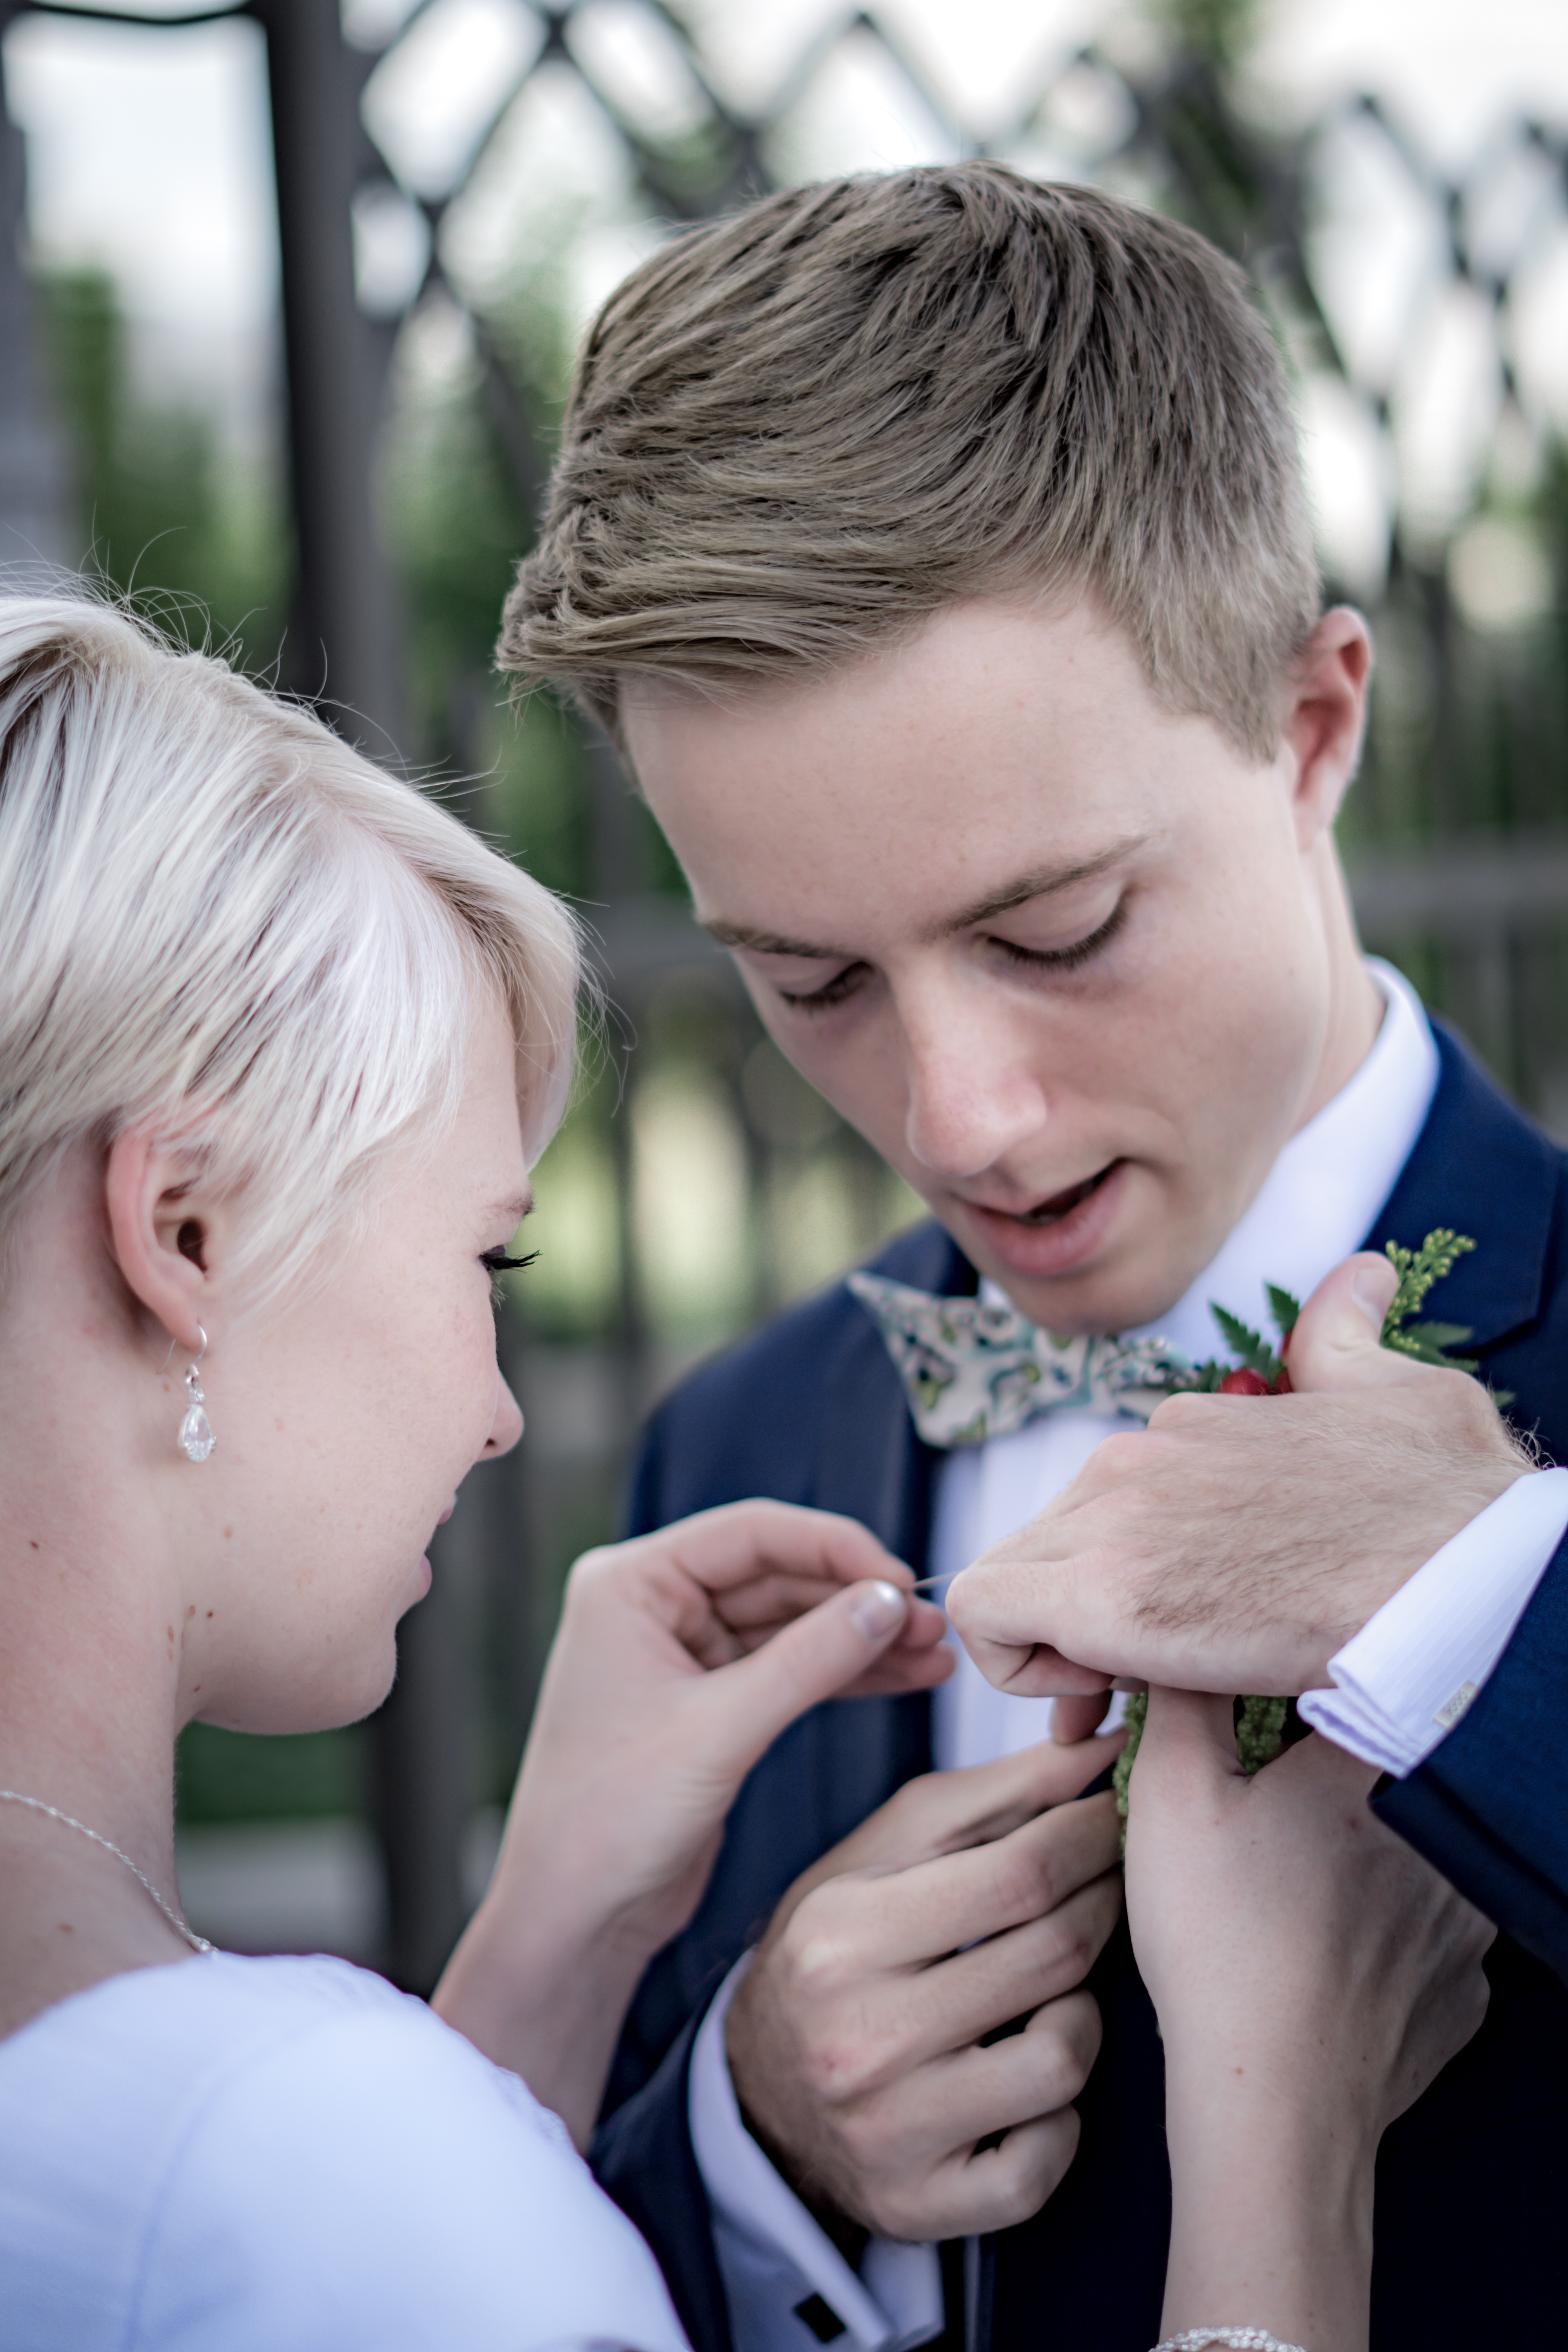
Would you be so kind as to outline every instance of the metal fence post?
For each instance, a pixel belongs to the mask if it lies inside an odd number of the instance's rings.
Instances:
[[[266,31],[279,222],[296,565],[295,612],[286,667],[294,688],[316,699],[342,730],[377,757],[395,757],[402,744],[403,717],[394,588],[375,523],[373,471],[381,390],[380,336],[355,301],[352,203],[369,150],[358,112],[364,62],[342,40],[336,0],[252,0],[253,14]]]
[[[310,695],[339,729],[374,758],[397,758],[404,728],[395,589],[376,527],[374,469],[385,338],[356,306],[351,208],[356,185],[372,156],[358,115],[365,64],[342,40],[336,0],[251,0],[267,35],[279,235],[296,557],[295,613],[287,671],[294,689]],[[433,1545],[434,1590],[400,1626],[398,1683],[374,1721],[373,1813],[384,1864],[387,1906],[386,1969],[407,1989],[428,1992],[463,1922],[462,1847],[473,1791],[471,1678],[460,1558],[446,1530]]]

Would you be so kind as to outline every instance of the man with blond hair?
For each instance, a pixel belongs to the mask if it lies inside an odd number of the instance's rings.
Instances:
[[[1331,831],[1362,742],[1373,649],[1356,613],[1323,609],[1279,360],[1240,275],[1190,230],[1108,199],[978,163],[793,190],[671,242],[612,297],[585,342],[542,538],[507,608],[502,661],[568,689],[613,732],[771,1035],[930,1205],[935,1220],[690,1380],[655,1416],[636,1484],[635,1527],[752,1493],[858,1516],[922,1572],[948,1578],[995,1545],[958,1608],[994,1682],[965,1659],[937,1696],[821,1709],[776,1747],[743,1792],[701,1914],[644,1981],[595,2156],[601,2177],[654,2241],[700,2352],[903,2352],[926,2342],[1144,2352],[1157,2333],[1169,2202],[1157,2025],[1117,1922],[1116,1826],[1090,1728],[1112,1674],[1230,1691],[1314,1692],[1302,1714],[1390,1779],[1377,1806],[1504,1925],[1484,2032],[1386,2137],[1379,2167],[1373,2342],[1413,2348],[1553,2337],[1568,2102],[1568,1998],[1537,1954],[1568,1960],[1564,1877],[1488,1811],[1563,1613],[1564,1475],[1532,1468],[1478,1383],[1455,1371],[1388,1381],[1377,1343],[1393,1274],[1364,1258],[1327,1283],[1291,1353],[1298,1389],[1358,1382],[1355,1394],[1180,1402],[1145,1435],[1158,1368],[1215,1352],[1209,1301],[1260,1326],[1270,1283],[1304,1297],[1354,1252],[1451,1227],[1473,1240],[1435,1302],[1548,1448],[1568,1441],[1563,1156],[1506,1104],[1395,971],[1362,957]]]

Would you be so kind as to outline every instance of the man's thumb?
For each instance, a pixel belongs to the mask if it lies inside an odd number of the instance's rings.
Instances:
[[[720,1719],[719,1737],[739,1771],[747,1770],[778,1735],[809,1707],[836,1695],[864,1674],[897,1638],[910,1613],[910,1597],[891,1581],[869,1580],[850,1586],[784,1626],[756,1651],[708,1678],[703,1696]]]
[[[1422,1377],[1425,1369],[1406,1356],[1380,1346],[1383,1325],[1398,1285],[1398,1275],[1387,1257],[1368,1252],[1355,1255],[1334,1269],[1310,1295],[1289,1339],[1288,1363],[1291,1390],[1300,1392],[1321,1392],[1403,1384]]]

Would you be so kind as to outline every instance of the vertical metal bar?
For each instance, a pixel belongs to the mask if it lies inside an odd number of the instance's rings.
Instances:
[[[373,467],[380,401],[381,337],[356,306],[351,205],[367,147],[357,110],[364,64],[342,39],[336,0],[251,0],[267,37],[279,225],[297,571],[294,621],[287,667],[296,688],[317,698],[340,730],[379,757],[395,756],[402,743],[403,715],[394,591],[374,516]]]
[[[312,695],[340,730],[380,759],[397,756],[404,727],[394,586],[375,527],[374,467],[380,398],[380,337],[355,304],[352,203],[366,146],[357,110],[364,68],[342,39],[336,0],[252,0],[267,36],[279,234],[297,573],[289,669],[295,688]],[[428,1991],[464,1920],[461,1852],[472,1797],[471,1664],[460,1538],[454,1524],[431,1548],[436,1578],[430,1597],[402,1622],[395,1691],[374,1720],[374,1813],[386,1874],[388,1973],[409,1989]]]

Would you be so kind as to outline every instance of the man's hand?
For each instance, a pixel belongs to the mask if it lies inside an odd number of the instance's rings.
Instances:
[[[1425,1561],[1531,1465],[1479,1381],[1381,1349],[1378,1337],[1396,1278],[1387,1260],[1365,1253],[1344,1262],[1311,1296],[1289,1345],[1293,1394],[1279,1398],[1175,1397],[1157,1409],[1147,1432],[1108,1439],[1066,1491],[1029,1526],[987,1552],[949,1586],[947,1610],[976,1663],[994,1684],[1017,1695],[1085,1692],[1117,1681],[1210,1690],[1296,1694],[1328,1683],[1327,1661]],[[1079,1697],[1063,1712],[1069,1737],[1082,1737],[1096,1706]]]
[[[1099,1738],[1070,1749],[1049,1744],[985,1766],[912,1781],[799,1880],[781,1903],[726,2020],[730,2065],[747,2123],[785,2176],[833,2230],[844,2221],[880,2235],[915,2241],[994,2231],[1037,2211],[1064,2175],[1078,2143],[1077,2097],[1100,2047],[1100,2013],[1081,1983],[1120,1916],[1119,1828],[1110,1794],[1069,1802],[1114,1759],[1119,1743]],[[1026,2017],[1025,2029],[987,2048],[986,2037]]]

